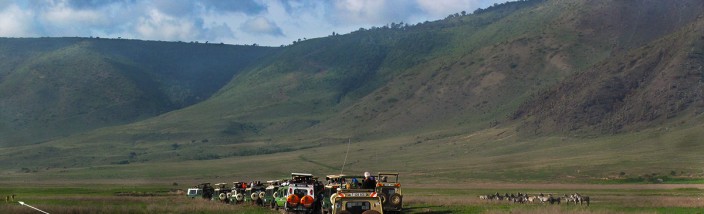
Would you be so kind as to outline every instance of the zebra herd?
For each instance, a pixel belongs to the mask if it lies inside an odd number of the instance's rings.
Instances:
[[[558,196],[554,196],[551,194],[546,195],[542,193],[535,195],[531,195],[522,193],[512,194],[506,193],[502,195],[497,192],[496,194],[480,195],[478,199],[486,200],[507,201],[515,203],[536,203],[540,202],[541,203],[560,204],[563,200],[567,203],[572,203],[583,205],[590,206],[590,200],[589,196],[578,194],[580,193],[570,194],[564,194],[562,197]]]

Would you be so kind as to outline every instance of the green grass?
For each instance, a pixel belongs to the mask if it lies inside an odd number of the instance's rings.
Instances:
[[[582,186],[569,184],[560,186],[546,187],[528,184],[473,184],[456,188],[438,187],[434,183],[412,187],[404,187],[404,213],[700,213],[704,206],[704,202],[695,199],[704,195],[703,189],[687,188],[667,188],[649,189],[645,186],[624,186],[602,185]],[[15,194],[15,199],[52,213],[78,212],[83,213],[152,213],[156,212],[185,213],[278,213],[266,208],[238,205],[225,205],[217,202],[198,199],[187,199],[184,195],[175,193],[175,189],[183,189],[187,187],[161,184],[70,184],[26,183],[22,185],[10,184],[0,184],[0,196]],[[515,204],[504,201],[479,201],[478,195],[496,193],[515,193],[520,192],[536,195],[540,193],[552,193],[560,195],[575,192],[590,196],[592,202],[589,207],[571,204],[551,205],[537,203],[529,204]],[[30,209],[14,203],[0,203],[0,209],[14,213],[33,213]],[[122,197],[120,193],[133,193]]]
[[[499,128],[464,134],[451,130],[444,132],[419,133],[414,137],[401,137],[378,140],[352,140],[344,173],[355,173],[383,171],[400,171],[403,181],[421,183],[450,183],[460,181],[473,181],[551,183],[636,184],[656,183],[654,178],[663,178],[663,184],[701,184],[704,173],[696,163],[702,162],[699,147],[692,147],[687,151],[671,148],[668,142],[681,136],[697,136],[689,134],[701,132],[701,126],[690,126],[664,132],[655,129],[609,136],[584,138],[578,137],[546,137],[526,138],[518,136],[511,129]],[[11,168],[0,173],[0,177],[8,181],[59,181],[74,180],[79,181],[102,180],[144,179],[150,181],[178,182],[197,179],[212,182],[231,182],[235,180],[264,180],[286,176],[291,172],[310,172],[320,176],[339,172],[347,149],[347,139],[343,138],[308,141],[278,142],[253,142],[233,144],[220,144],[212,137],[209,142],[182,143],[175,151],[168,142],[160,143],[168,154],[149,147],[132,148],[138,156],[127,164],[110,164],[85,167],[68,167],[31,168],[29,172],[18,168]],[[115,155],[115,160],[127,160],[129,154],[112,154],[108,147],[103,153],[86,154],[86,158]],[[281,145],[294,149],[272,153],[255,149]],[[204,161],[188,157],[197,154],[219,154],[216,158]],[[170,155],[174,159],[149,161],[163,154]],[[250,155],[230,155],[245,150],[251,151]],[[679,158],[663,158],[673,156]]]

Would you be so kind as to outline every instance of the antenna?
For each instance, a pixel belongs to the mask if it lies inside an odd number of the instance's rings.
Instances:
[[[22,201],[18,201],[20,205],[26,206],[33,209],[43,213],[45,214],[49,214],[50,213],[46,212],[34,207],[27,204]]]
[[[343,174],[344,169],[344,165],[345,166],[349,151],[351,141],[349,137],[348,139],[348,142],[347,149],[344,160],[340,174]]]

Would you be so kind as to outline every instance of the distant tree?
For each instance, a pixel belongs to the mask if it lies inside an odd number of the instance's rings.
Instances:
[[[466,15],[466,11],[461,11],[461,15],[464,16]]]

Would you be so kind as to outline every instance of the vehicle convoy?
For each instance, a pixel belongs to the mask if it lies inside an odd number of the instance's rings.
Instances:
[[[399,180],[399,173],[391,173],[379,172],[377,179],[376,191],[381,200],[383,207],[384,212],[395,212],[399,213],[403,210],[403,205],[402,201],[403,197]]]
[[[226,183],[219,183],[211,186],[210,183],[204,183],[188,189],[187,196],[191,198],[200,197],[208,199],[221,201],[226,203],[237,204],[245,202],[270,207],[277,210],[283,209],[286,213],[317,214],[365,214],[400,213],[402,209],[402,196],[398,173],[379,173],[377,177],[372,176],[366,171],[363,176],[357,175],[327,175],[323,183],[311,174],[303,173],[291,173],[291,179],[271,180],[264,183],[258,181],[249,183],[241,182],[233,182],[231,189]]]
[[[275,198],[276,204],[274,205],[276,210],[283,208],[288,213],[313,213],[315,208],[314,204],[315,200],[314,186],[316,181],[311,174],[301,173],[292,173],[292,178],[281,186],[276,193]]]

